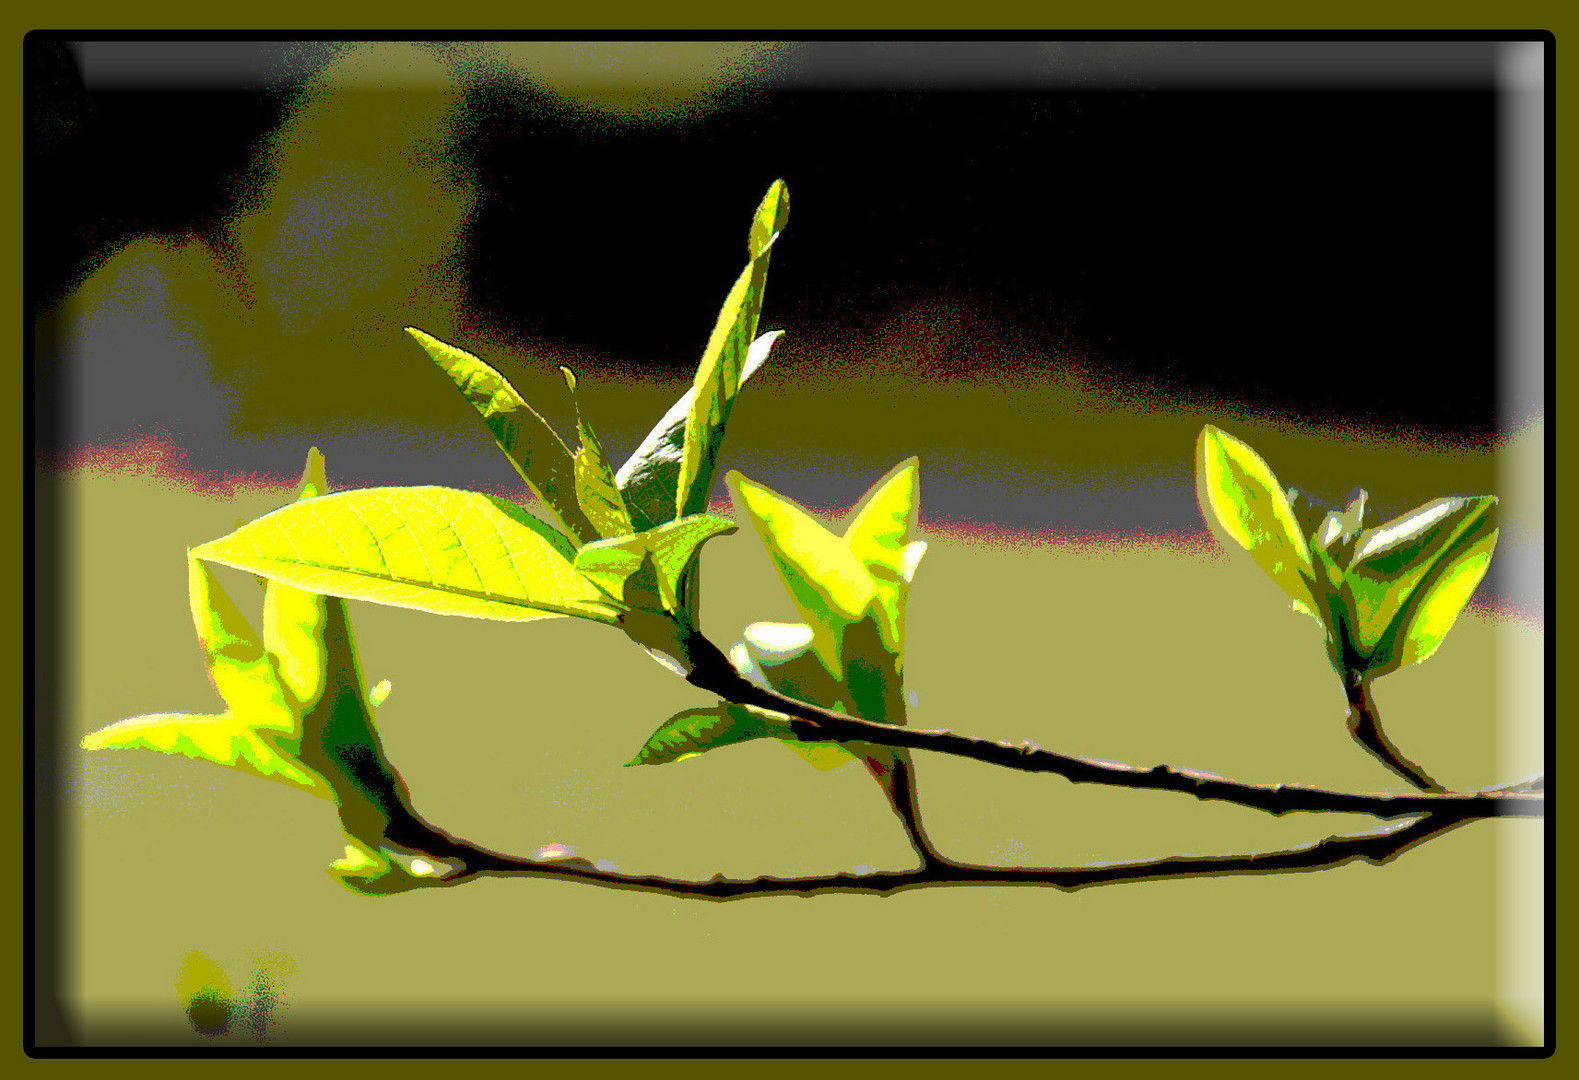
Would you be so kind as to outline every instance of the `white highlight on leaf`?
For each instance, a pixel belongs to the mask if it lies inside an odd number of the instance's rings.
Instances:
[[[371,688],[368,695],[370,704],[376,708],[382,704],[388,697],[392,689],[392,684],[390,680],[384,679]]]
[[[762,681],[760,670],[751,656],[744,642],[736,642],[729,651],[728,657],[732,665],[744,676],[758,682]]]
[[[743,633],[751,645],[764,652],[779,653],[791,653],[803,650],[811,644],[814,632],[807,624],[798,623],[756,622],[747,626]]]
[[[912,582],[916,568],[927,549],[927,541],[915,541],[905,546],[903,554],[903,576],[906,583]]]
[[[659,650],[646,646],[642,646],[644,651],[662,666],[674,674],[684,678],[689,674],[689,669],[677,659]]]
[[[437,871],[433,864],[422,858],[416,858],[411,861],[410,868],[411,872],[417,876],[431,876],[437,873]]]
[[[1445,500],[1434,507],[1418,515],[1411,513],[1388,525],[1378,528],[1369,535],[1354,556],[1357,561],[1380,549],[1389,546],[1397,540],[1411,534],[1420,535],[1441,520],[1457,510],[1463,505],[1463,500]]]

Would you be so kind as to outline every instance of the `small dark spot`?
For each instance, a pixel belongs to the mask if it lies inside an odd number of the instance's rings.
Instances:
[[[235,1007],[227,996],[215,989],[205,989],[195,993],[185,1008],[188,1018],[195,1031],[206,1036],[220,1035],[229,1031]]]

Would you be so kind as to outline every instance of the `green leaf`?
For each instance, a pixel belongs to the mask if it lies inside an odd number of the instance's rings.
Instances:
[[[833,534],[797,504],[733,471],[728,478],[738,505],[756,529],[805,623],[811,627],[816,654],[836,679],[843,679],[842,641],[845,628],[864,617],[877,596],[877,583],[862,561],[853,554],[845,537]]]
[[[313,592],[448,615],[518,622],[564,614],[609,623],[617,621],[619,610],[570,564],[574,554],[566,539],[516,505],[496,497],[439,487],[395,487],[347,491],[284,507],[192,552],[197,557],[259,574]]]
[[[663,416],[616,474],[616,481],[634,525],[642,529],[655,528],[673,519],[678,501],[679,481],[686,424],[697,393],[694,386],[685,392]],[[760,368],[782,331],[770,331],[757,338],[750,348],[741,375],[742,385]]]
[[[611,597],[625,597],[630,580],[649,566],[653,576],[652,586],[662,611],[676,612],[680,611],[679,584],[682,573],[702,544],[715,537],[735,532],[739,526],[728,519],[713,514],[699,514],[672,522],[645,532],[603,540],[585,546],[576,553],[573,566]],[[644,606],[625,599],[626,606]]]
[[[760,738],[794,739],[790,717],[749,706],[721,703],[715,707],[686,709],[674,715],[658,727],[627,766],[663,764],[687,759],[712,749]]]
[[[741,385],[748,349],[756,338],[771,248],[788,215],[788,191],[782,181],[775,181],[756,211],[748,242],[749,263],[738,277],[725,300],[695,376],[693,402],[686,422],[674,517],[683,517],[707,510],[719,452],[733,400]]]
[[[1303,613],[1311,613],[1321,609],[1310,588],[1314,570],[1309,548],[1283,490],[1265,461],[1251,447],[1214,427],[1206,425],[1197,442],[1197,493],[1208,521],[1215,519],[1252,557]]]
[[[483,420],[500,449],[568,535],[581,544],[597,539],[599,534],[578,503],[574,462],[568,448],[541,416],[532,410],[503,376],[479,358],[439,340],[414,327],[405,328],[450,379]]]
[[[748,257],[754,260],[764,256],[779,234],[786,226],[789,212],[789,197],[784,180],[776,180],[770,187],[755,213],[748,237]]]
[[[576,395],[577,379],[572,370],[561,365],[560,369],[575,403],[581,445],[573,457],[577,501],[601,537],[623,536],[633,531],[630,515],[617,485],[611,464],[592,427],[583,415]]]
[[[1376,675],[1428,657],[1441,642],[1486,571],[1497,536],[1496,498],[1492,496],[1437,499],[1361,535],[1344,582],[1356,616],[1354,647]]]

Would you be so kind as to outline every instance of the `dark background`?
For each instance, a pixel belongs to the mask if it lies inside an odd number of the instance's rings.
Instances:
[[[1144,76],[1006,90],[1004,77],[907,88],[903,64],[862,84],[817,89],[807,52],[796,75],[732,91],[722,107],[681,126],[571,123],[527,83],[475,78],[455,168],[474,176],[487,194],[472,219],[464,274],[469,301],[503,330],[573,339],[597,350],[635,351],[679,373],[693,366],[706,336],[696,317],[696,281],[729,280],[739,256],[743,197],[784,176],[794,197],[793,256],[775,260],[771,310],[805,327],[873,324],[917,297],[965,297],[982,318],[1013,327],[1034,345],[1079,353],[1106,374],[1177,392],[1205,392],[1306,417],[1401,422],[1478,437],[1495,430],[1495,95],[1470,79],[1414,90],[1391,86],[1183,88]],[[156,71],[134,88],[86,89],[70,49],[37,36],[26,44],[32,122],[27,154],[27,262],[34,314],[46,312],[129,238],[155,231],[212,230],[251,189],[253,164],[290,101],[290,86],[161,86]],[[631,244],[661,254],[661,268],[624,292],[615,318],[598,284],[617,251],[582,241],[588,220],[623,216]],[[305,79],[322,59],[299,51],[294,74]],[[520,257],[523,250],[553,251],[552,261]]]

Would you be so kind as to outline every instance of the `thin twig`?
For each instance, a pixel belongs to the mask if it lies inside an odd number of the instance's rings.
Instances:
[[[1425,814],[1450,814],[1454,820],[1499,817],[1544,817],[1544,794],[1489,791],[1421,794],[1349,793],[1291,784],[1252,785],[1205,772],[1162,765],[1146,767],[1058,754],[1027,741],[1016,744],[988,740],[940,729],[903,728],[874,723],[795,700],[743,678],[711,644],[701,639],[690,643],[696,664],[687,681],[732,702],[769,709],[792,717],[792,731],[804,741],[860,741],[943,753],[1022,771],[1054,773],[1074,782],[1178,792],[1203,800],[1224,801],[1280,816],[1292,812],[1362,813],[1384,819]]]
[[[1440,793],[1446,790],[1420,766],[1405,756],[1383,731],[1371,691],[1369,677],[1360,674],[1347,682],[1346,691],[1349,707],[1347,722],[1350,733],[1359,744],[1385,765],[1414,786],[1426,792]]]

